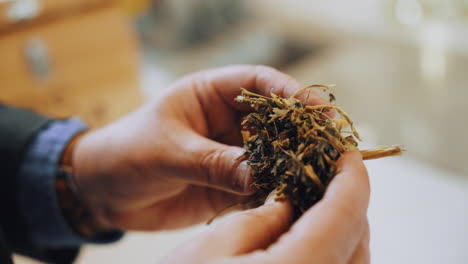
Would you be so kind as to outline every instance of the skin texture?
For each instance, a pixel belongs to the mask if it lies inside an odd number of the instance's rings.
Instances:
[[[263,66],[238,65],[200,72],[182,78],[152,100],[134,112],[107,126],[88,133],[79,140],[73,152],[74,178],[80,195],[103,227],[127,230],[163,230],[180,228],[205,221],[227,206],[247,200],[256,190],[249,186],[252,182],[248,166],[237,158],[242,154],[240,130],[240,121],[250,110],[249,105],[233,102],[242,87],[260,94],[269,95],[271,91],[284,97],[289,97],[303,85],[290,77],[271,68]],[[303,255],[310,263],[310,259],[332,259],[336,261],[315,263],[348,263],[339,261],[343,255],[347,260],[368,258],[368,239],[366,221],[366,212],[369,191],[367,177],[359,153],[345,155],[342,162],[343,171],[333,183],[324,200],[310,210],[288,231],[291,221],[291,209],[288,204],[275,202],[243,213],[213,228],[181,249],[166,263],[206,263],[210,261],[232,263],[247,263],[260,260],[264,263],[276,263],[276,256],[297,258]],[[302,94],[298,98],[311,105],[328,103],[312,92]],[[336,242],[342,243],[333,252],[322,250]]]

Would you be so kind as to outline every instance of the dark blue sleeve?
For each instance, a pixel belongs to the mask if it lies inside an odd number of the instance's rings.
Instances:
[[[78,133],[86,129],[86,126],[78,119],[70,119],[53,121],[43,128],[33,142],[29,145],[19,169],[17,181],[17,199],[19,206],[19,212],[25,223],[25,227],[30,236],[30,238],[35,247],[47,249],[76,248],[86,243],[107,243],[117,241],[122,237],[123,233],[118,231],[106,233],[101,236],[90,239],[85,238],[74,232],[63,217],[57,201],[55,186],[55,179],[61,155],[69,141]]]

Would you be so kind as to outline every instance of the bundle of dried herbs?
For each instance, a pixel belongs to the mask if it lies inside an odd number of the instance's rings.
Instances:
[[[291,201],[295,208],[297,216],[301,214],[318,201],[324,194],[326,187],[338,172],[337,161],[342,153],[349,150],[357,150],[359,135],[354,127],[352,119],[340,108],[335,105],[321,105],[309,106],[294,98],[300,93],[307,89],[318,88],[329,91],[329,87],[321,85],[312,85],[299,90],[289,98],[283,98],[273,93],[268,97],[253,93],[243,89],[241,95],[237,97],[236,101],[250,104],[254,111],[245,117],[242,123],[243,128],[242,133],[247,163],[253,168],[252,175],[255,181],[253,185],[260,189],[259,196],[264,197],[273,190],[277,189],[277,199],[287,199]],[[365,159],[370,159],[396,155],[400,155],[403,151],[398,147],[388,147],[373,150],[361,151]],[[326,113],[333,109],[338,117],[332,118]],[[331,102],[334,98],[334,94],[330,93]]]

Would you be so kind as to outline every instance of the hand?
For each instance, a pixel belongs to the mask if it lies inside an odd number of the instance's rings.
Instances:
[[[247,164],[236,159],[242,154],[240,130],[240,119],[251,110],[249,105],[234,102],[234,98],[240,94],[240,87],[266,95],[272,92],[287,97],[303,86],[290,77],[275,70],[264,66],[231,66],[223,68],[196,73],[180,80],[142,107],[129,115],[107,126],[87,134],[78,141],[73,153],[74,179],[78,187],[78,192],[103,227],[130,230],[153,230],[178,228],[207,220],[222,209],[228,206],[243,201],[256,190],[249,186],[252,181]],[[310,96],[304,95],[308,104],[323,104],[327,102],[311,92]]]
[[[163,263],[192,263],[221,263],[225,264],[276,263],[293,263],[297,264],[308,263],[369,263],[369,230],[366,213],[368,205],[370,189],[367,172],[362,162],[362,158],[358,152],[347,152],[339,159],[339,166],[343,169],[334,179],[329,186],[323,199],[307,211],[290,227],[292,219],[292,207],[287,203],[270,200],[263,206],[236,215],[216,225],[200,236],[175,250]]]

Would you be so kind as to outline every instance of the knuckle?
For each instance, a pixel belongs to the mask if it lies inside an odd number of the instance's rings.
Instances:
[[[212,172],[213,170],[217,170],[218,165],[219,166],[218,162],[219,158],[222,154],[221,154],[219,149],[212,149],[205,151],[200,157],[200,159],[198,163],[200,167],[202,174],[204,174],[208,176],[213,173]]]
[[[226,168],[222,158],[226,155],[227,149],[223,148],[214,148],[204,152],[201,156],[199,161],[199,165],[201,172],[207,182],[215,184],[220,184],[225,177],[224,176],[232,171],[232,168]]]
[[[257,86],[261,87],[270,88],[274,88],[274,93],[284,96],[289,97],[299,86],[298,82],[292,77],[277,70],[271,67],[262,65],[256,65],[255,68],[257,75]],[[292,87],[295,89],[288,89]]]

